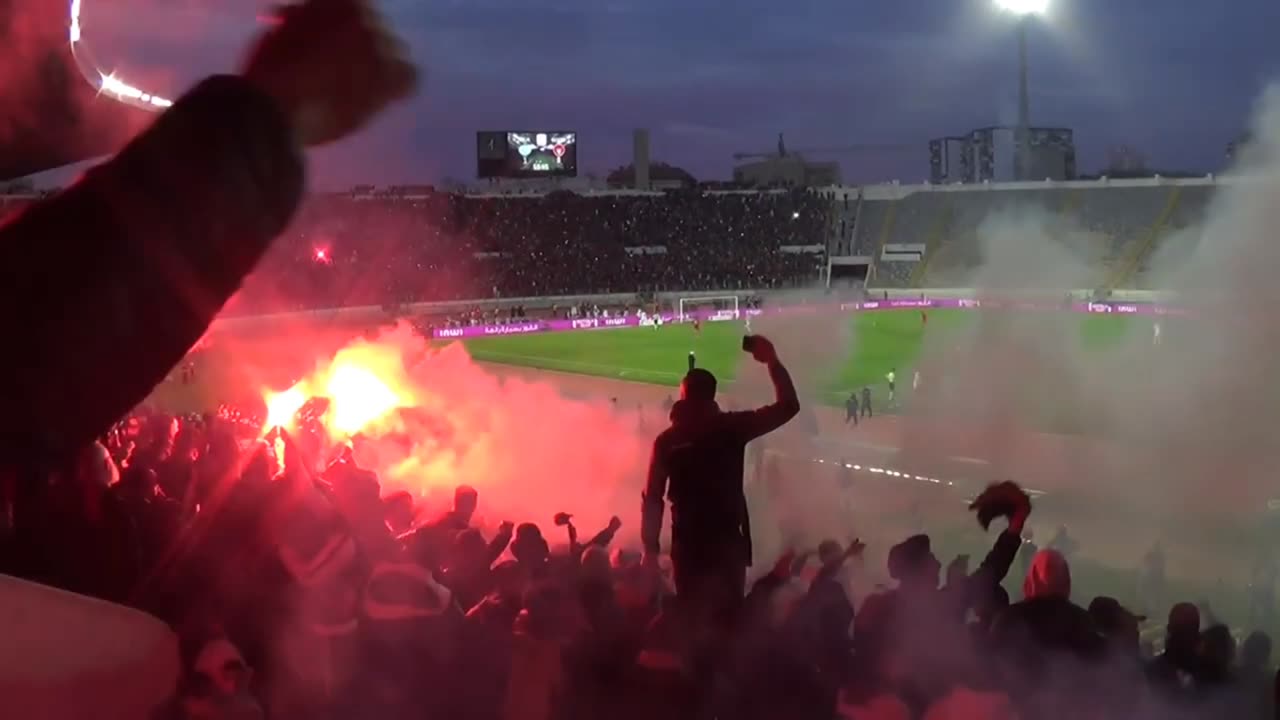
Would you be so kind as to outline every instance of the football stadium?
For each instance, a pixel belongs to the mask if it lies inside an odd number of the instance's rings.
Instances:
[[[0,192],[0,235],[52,263],[53,238],[102,231],[68,277],[92,296],[92,322],[23,321],[32,349],[59,377],[15,370],[17,404],[0,481],[0,616],[35,671],[0,661],[0,682],[40,717],[84,717],[71,689],[97,682],[112,719],[164,704],[174,717],[362,717],[559,718],[1164,717],[1171,706],[1205,708],[1189,717],[1273,717],[1279,685],[1269,638],[1280,629],[1280,508],[1275,377],[1280,155],[1280,95],[1264,100],[1252,135],[1222,173],[1084,175],[1076,170],[1074,130],[1029,125],[1026,42],[1044,2],[1001,0],[1000,11],[1015,14],[1021,67],[1017,123],[928,141],[930,182],[848,182],[812,149],[736,154],[732,180],[702,180],[650,157],[650,130],[634,130],[630,162],[602,177],[586,171],[599,136],[558,127],[475,130],[475,181],[312,190],[295,144],[317,147],[344,137],[414,86],[413,73],[371,4],[302,0],[261,26],[269,52],[254,52],[242,75],[216,77],[183,94],[147,90],[98,67],[76,0],[54,30],[94,98],[160,120],[71,188]],[[305,46],[287,32],[370,58],[352,65],[344,104],[385,85],[387,96],[344,119],[293,107],[305,94],[342,95],[269,66]],[[106,628],[101,667],[64,669],[43,628],[57,625],[61,645]],[[73,316],[85,303],[13,277],[46,306]],[[34,145],[0,165],[0,177],[49,165]],[[71,155],[94,154],[124,137],[108,126]],[[188,189],[173,181],[186,154],[204,174]]]
[[[1148,506],[1150,522],[1112,524],[1117,546],[1140,534],[1149,543],[1185,521],[1187,494],[1170,491],[1167,506],[1151,497],[1150,485],[1118,480],[1139,467],[1170,464],[1158,431],[1137,401],[1178,380],[1189,352],[1205,339],[1196,316],[1169,294],[1148,289],[1156,272],[1174,276],[1187,265],[1215,183],[1209,180],[1065,183],[1045,189],[990,185],[968,192],[928,185],[704,194],[695,199],[633,194],[503,197],[398,194],[315,197],[303,212],[304,222],[248,282],[190,360],[191,381],[176,375],[159,388],[153,400],[169,412],[205,412],[231,400],[249,408],[295,384],[349,341],[389,332],[421,342],[412,352],[464,354],[488,375],[536,380],[575,400],[604,403],[654,434],[690,365],[711,370],[720,382],[722,403],[739,409],[768,401],[768,384],[741,346],[744,334],[764,333],[786,349],[806,409],[788,433],[762,451],[788,473],[811,474],[812,463],[859,466],[954,484],[949,491],[913,488],[906,509],[960,503],[988,482],[1015,476],[1043,493],[1045,531],[1103,523],[1094,505]],[[1195,545],[1250,540],[1267,515],[1268,484],[1241,481],[1237,495],[1220,498]],[[478,289],[417,287],[415,273],[352,259],[372,228],[380,259],[457,264],[466,283],[509,282],[513,299],[483,299]],[[652,233],[596,244],[591,271],[573,270],[579,252],[565,236],[582,232],[575,219],[641,213]],[[729,248],[705,271],[695,264],[716,236],[731,236],[741,223],[767,237],[784,221],[788,238],[747,248]],[[405,227],[438,223],[441,238],[466,238],[466,244],[419,247]],[[1001,247],[1003,218],[1036,245],[1033,259]],[[847,288],[833,270],[851,258],[867,258],[867,280]],[[668,290],[642,290],[644,282],[693,270],[704,279]],[[926,247],[916,261],[885,260],[887,246]],[[547,215],[565,216],[564,225],[528,228],[520,220]],[[528,255],[541,257],[555,274],[516,261]],[[305,313],[261,313],[284,306],[311,306]],[[775,267],[777,275],[752,277],[748,268]],[[1117,549],[1109,545],[1096,559],[1114,563]],[[849,396],[857,398],[856,428],[849,418]],[[1044,459],[1075,455],[1075,467]],[[667,246],[651,246],[651,237],[673,237]],[[606,292],[628,281],[637,292]],[[619,482],[638,490],[638,473]],[[1124,407],[1104,396],[1126,392]],[[991,442],[994,432],[1017,443]]]
[[[951,491],[911,490],[907,510],[962,502],[988,482],[1014,476],[1043,493],[1048,531],[1097,522],[1096,502],[1152,503],[1149,486],[1112,481],[1156,452],[1140,418],[1116,419],[1113,404],[1068,396],[1152,387],[1201,340],[1200,321],[1170,293],[1151,290],[1159,273],[1174,279],[1190,262],[1216,181],[1200,179],[936,187],[926,185],[707,193],[689,198],[657,193],[526,194],[519,197],[416,193],[413,189],[311,197],[294,226],[245,284],[187,362],[155,391],[150,404],[169,413],[207,413],[232,404],[251,414],[264,412],[266,400],[303,380],[347,345],[389,333],[412,336],[426,354],[459,349],[485,373],[545,383],[576,400],[609,403],[619,415],[638,415],[650,435],[665,424],[664,411],[691,365],[711,370],[720,381],[722,402],[738,409],[768,400],[768,387],[741,344],[750,331],[774,338],[799,371],[795,379],[807,407],[796,430],[764,452],[794,473],[810,474],[809,463],[856,466],[954,484]],[[1265,519],[1270,488],[1251,484],[1218,510],[1249,521],[1200,523],[1216,543],[1249,540]],[[600,239],[583,269],[577,242],[592,242],[590,222],[609,215],[640,215],[648,233]],[[1186,519],[1172,505],[1141,526],[1147,544]],[[1071,468],[1046,466],[1045,458],[1074,453],[1095,477],[1084,482]],[[421,285],[420,267],[444,267],[455,286]],[[753,230],[749,248],[713,244],[745,227]],[[858,281],[843,280],[837,271],[847,263],[865,263]],[[502,282],[513,299],[485,299],[482,288]],[[1011,228],[1035,249],[1003,247]],[[1115,544],[1127,544],[1136,527],[1118,522]],[[1091,559],[1114,565],[1118,555],[1110,544]],[[419,244],[416,232],[431,226],[438,242]],[[850,395],[857,397],[858,427],[848,419]],[[563,218],[558,226],[526,222],[547,215]],[[640,467],[620,482],[638,490]],[[921,247],[912,261],[891,248]],[[1016,449],[989,440],[996,428]],[[518,260],[531,255],[544,261],[533,267]],[[1002,363],[1008,375],[991,376]]]

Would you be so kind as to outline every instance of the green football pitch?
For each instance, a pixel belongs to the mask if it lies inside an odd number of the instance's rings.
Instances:
[[[744,329],[742,322],[704,323],[699,333],[689,324],[480,338],[463,341],[476,360],[670,386],[677,386],[687,369],[687,354],[694,351],[698,365],[711,371],[724,383],[732,383],[746,357],[740,348]],[[815,377],[796,378],[803,391],[830,404],[840,404],[851,391],[870,386],[878,395],[890,371],[896,371],[901,399],[910,393],[911,376],[927,340],[945,345],[948,335],[969,336],[980,314],[976,311],[953,309],[932,309],[925,324],[918,310],[873,311],[848,316],[849,330],[840,340],[847,345],[834,347]],[[1088,315],[1036,310],[1034,322],[1077,337],[1082,348],[1092,352],[1105,352],[1132,338],[1150,342],[1152,320],[1138,316]],[[780,342],[779,352],[785,362],[797,349]],[[779,320],[757,324],[756,330],[767,333]],[[829,342],[825,337],[806,338],[806,344]]]
[[[803,396],[834,407],[842,404],[850,392],[870,387],[877,409],[892,411],[910,406],[912,374],[924,348],[950,348],[949,336],[970,341],[981,335],[982,311],[932,308],[924,325],[919,310],[883,310],[812,320],[775,317],[755,323],[755,331],[774,335],[781,357],[791,365]],[[698,365],[713,372],[730,392],[743,364],[751,361],[741,349],[743,322],[704,323],[699,333],[688,324],[511,335],[442,342],[462,342],[470,354],[479,361],[675,387],[686,372],[688,352],[694,351]],[[235,336],[197,356],[197,383],[166,382],[151,397],[158,406],[177,412],[206,411],[224,402],[239,403],[259,398],[263,386],[284,388],[313,365],[317,355],[336,350],[342,338],[359,336],[361,328],[332,329],[318,342],[282,341],[273,335]],[[1151,319],[1137,316],[1087,315],[1044,310],[1017,312],[1010,320],[1032,324],[1037,333],[1091,353],[1106,353],[1129,342],[1150,343]],[[886,374],[893,370],[898,376],[898,403],[886,408]],[[1028,423],[1056,425],[1052,418],[1037,417],[1045,404],[1034,400]],[[1169,340],[1176,344],[1177,332],[1168,332]]]

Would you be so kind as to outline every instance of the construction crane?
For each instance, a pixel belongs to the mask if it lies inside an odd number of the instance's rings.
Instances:
[[[808,148],[796,150],[789,150],[786,146],[783,133],[779,133],[777,149],[773,152],[739,152],[732,155],[734,160],[757,159],[774,159],[791,157],[800,158],[805,154],[816,155],[906,149],[916,147],[903,143],[877,144],[857,144],[839,147],[817,148]]]

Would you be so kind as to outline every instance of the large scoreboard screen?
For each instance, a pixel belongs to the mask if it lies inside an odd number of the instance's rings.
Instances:
[[[577,148],[575,132],[553,131],[482,131],[477,133],[477,175],[481,178],[575,177],[577,173]]]

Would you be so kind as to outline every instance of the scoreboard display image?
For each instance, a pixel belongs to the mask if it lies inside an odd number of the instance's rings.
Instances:
[[[481,178],[575,177],[577,173],[577,152],[576,133],[568,131],[482,131],[477,133],[477,175]]]

